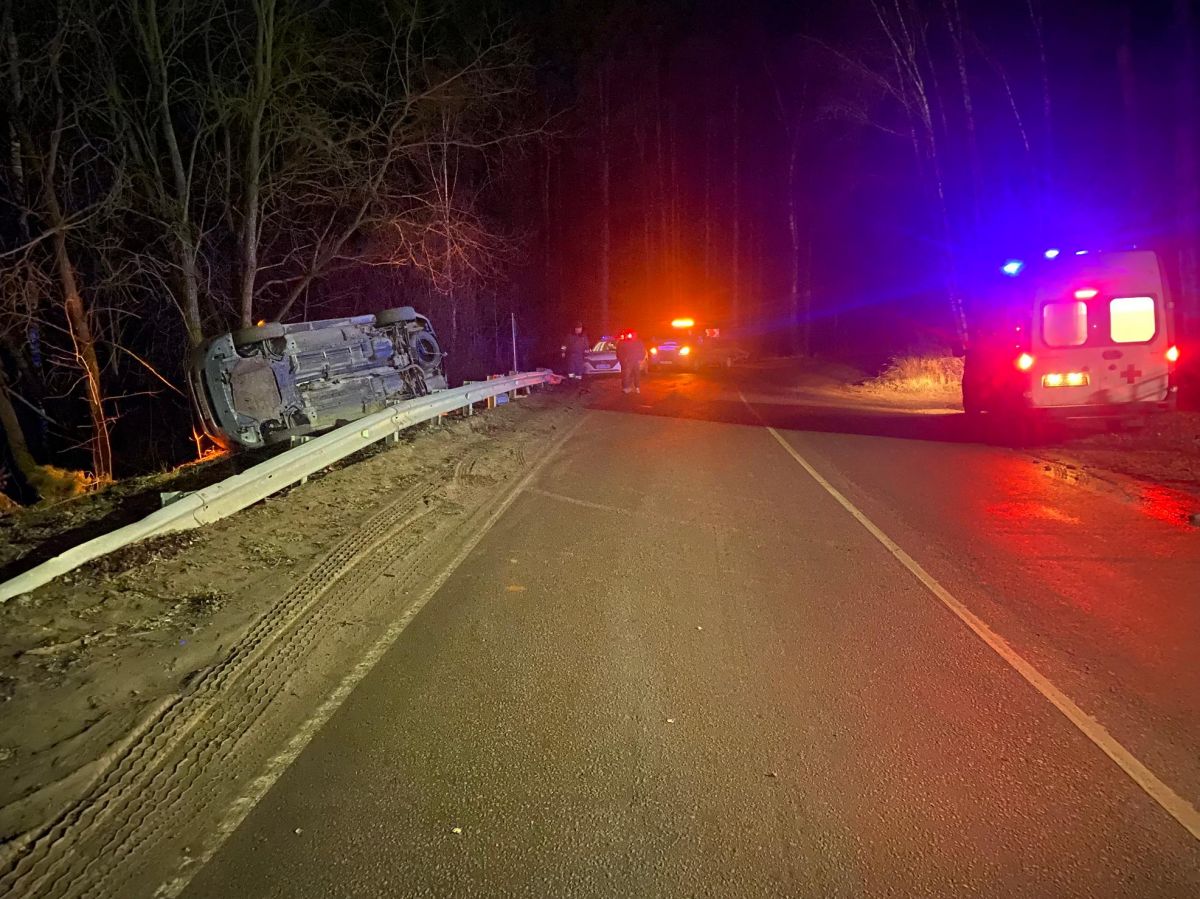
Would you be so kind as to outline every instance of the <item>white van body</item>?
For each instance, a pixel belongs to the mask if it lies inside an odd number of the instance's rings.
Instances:
[[[1031,408],[1069,415],[1110,414],[1133,411],[1133,407],[1164,406],[1173,399],[1172,377],[1174,357],[1173,309],[1157,255],[1149,250],[1063,256],[1040,268],[1034,279],[1034,308],[1028,346],[1033,360],[1028,370],[1029,380],[1025,396]]]

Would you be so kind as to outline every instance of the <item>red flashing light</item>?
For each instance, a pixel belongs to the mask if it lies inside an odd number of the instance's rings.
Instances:
[[[1177,363],[1180,357],[1180,351],[1177,345],[1171,345],[1166,352],[1165,356],[1167,361],[1170,363]]]
[[[1033,356],[1028,353],[1021,353],[1014,362],[1018,370],[1023,371],[1028,371],[1033,367],[1035,360]]]

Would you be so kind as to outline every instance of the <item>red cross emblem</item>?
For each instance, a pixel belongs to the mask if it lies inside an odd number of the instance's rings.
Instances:
[[[1143,372],[1135,367],[1135,365],[1131,363],[1121,375],[1126,379],[1129,384],[1133,384],[1139,378],[1143,375]]]

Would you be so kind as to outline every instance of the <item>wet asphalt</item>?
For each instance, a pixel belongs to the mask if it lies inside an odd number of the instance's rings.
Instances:
[[[835,489],[1188,803],[1200,803],[1200,534],[1148,504],[1126,503],[1048,478],[1026,454],[976,442],[956,414],[832,409],[746,372],[652,377],[640,398],[600,383],[586,396],[587,418],[193,881],[186,897],[479,896],[563,897],[952,896],[1200,896],[1200,843],[937,598],[779,444],[767,423]]]

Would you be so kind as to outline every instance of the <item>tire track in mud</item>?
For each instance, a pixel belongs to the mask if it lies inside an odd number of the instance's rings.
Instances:
[[[463,513],[479,506],[495,491],[496,478],[475,471],[487,450],[468,452],[448,473],[445,468],[428,475],[370,518],[307,571],[300,581],[246,632],[222,662],[205,670],[179,693],[156,706],[150,718],[83,796],[0,866],[0,895],[62,897],[123,896],[158,850],[168,851],[174,861],[185,848],[169,846],[195,821],[203,819],[214,803],[222,806],[239,779],[228,772],[253,773],[289,735],[290,708],[272,708],[298,676],[316,661],[331,665],[340,647],[328,638],[348,615],[367,618],[386,604],[406,605],[406,594],[438,555],[452,555],[456,545],[451,537],[473,517]]]

